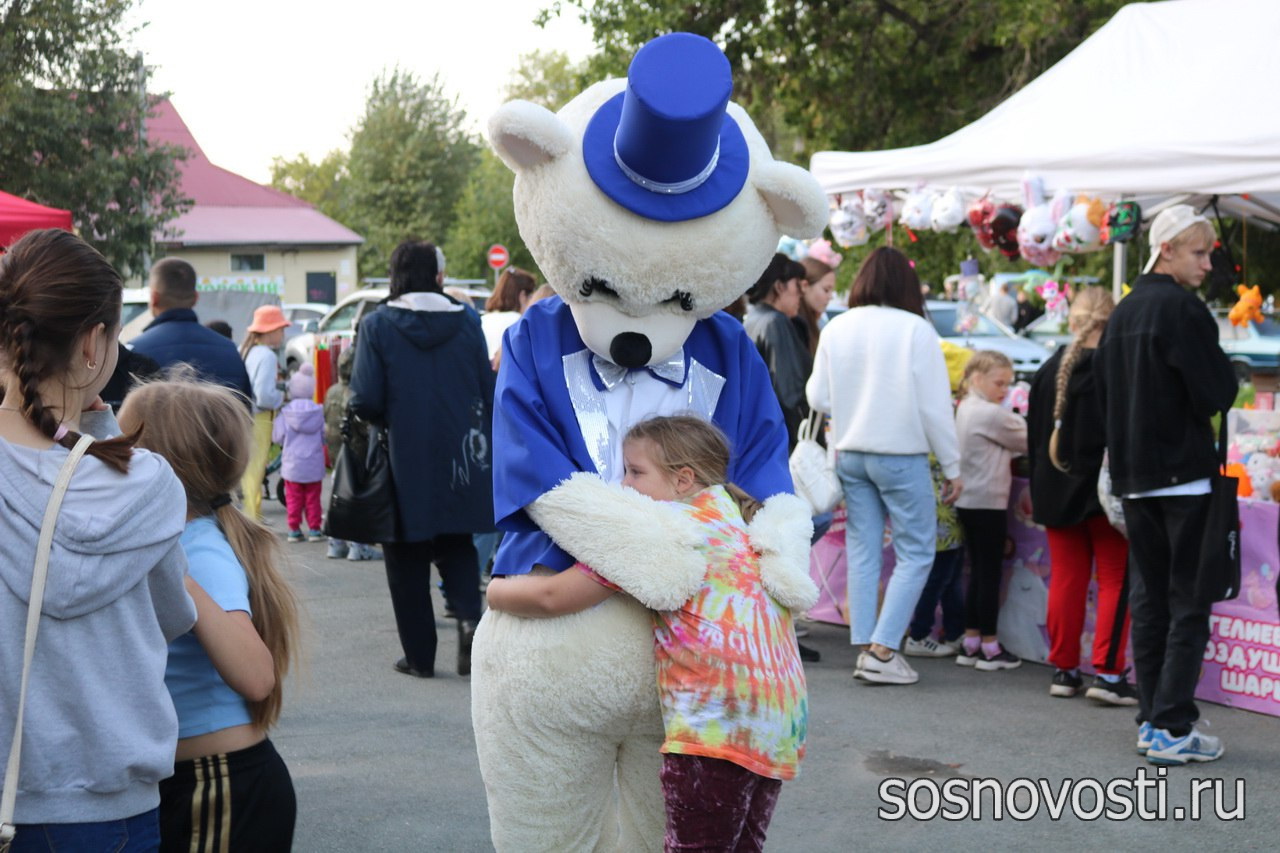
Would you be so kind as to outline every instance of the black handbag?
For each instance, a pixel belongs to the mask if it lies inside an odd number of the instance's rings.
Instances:
[[[1241,583],[1240,531],[1237,478],[1225,475],[1227,452],[1227,411],[1221,414],[1218,441],[1219,468],[1211,479],[1211,491],[1207,510],[1196,584],[1196,597],[1203,602],[1214,602],[1232,599],[1238,596]]]
[[[352,449],[350,439],[352,414],[349,409],[344,414],[341,426],[342,442],[334,467],[332,491],[325,521],[325,533],[332,538],[367,544],[398,542],[397,511],[386,429],[370,425],[367,452],[363,459]]]

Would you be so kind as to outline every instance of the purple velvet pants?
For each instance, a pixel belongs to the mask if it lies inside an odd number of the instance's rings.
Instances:
[[[728,853],[745,853],[764,850],[765,837],[781,787],[781,781],[761,776],[726,760],[699,756],[664,754],[660,777],[664,796],[667,819],[664,851],[724,851]]]

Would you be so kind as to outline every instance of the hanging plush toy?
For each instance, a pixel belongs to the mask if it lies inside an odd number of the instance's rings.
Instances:
[[[1046,316],[1065,319],[1069,310],[1069,306],[1066,292],[1061,288],[1056,280],[1050,279],[1043,282],[1036,287],[1036,292],[1044,303]]]
[[[1059,260],[1060,253],[1052,248],[1052,241],[1057,228],[1057,223],[1066,209],[1067,197],[1061,193],[1050,203],[1045,201],[1042,178],[1026,175],[1023,180],[1024,200],[1027,208],[1021,219],[1018,229],[1018,243],[1023,258],[1036,266],[1051,266]]]
[[[1100,239],[1104,245],[1127,242],[1132,239],[1141,220],[1141,208],[1136,202],[1128,201],[1123,201],[1112,205],[1108,210],[1100,234]]]
[[[931,224],[934,231],[942,233],[954,233],[966,220],[966,208],[963,194],[959,189],[954,187],[935,199],[931,213]]]
[[[777,247],[777,252],[785,255],[791,259],[798,262],[804,258],[807,254],[808,248],[804,242],[788,236],[783,236],[779,241]]]
[[[990,221],[990,229],[992,241],[997,249],[1008,258],[1012,260],[1019,258],[1021,253],[1018,237],[1018,231],[1023,212],[1022,208],[1009,204],[1002,204],[997,207]]]
[[[996,212],[996,206],[989,196],[984,196],[969,205],[967,212],[967,221],[981,247],[985,250],[989,251],[996,248],[991,226]]]
[[[1106,208],[1099,199],[1080,195],[1059,222],[1052,244],[1055,250],[1068,253],[1092,252],[1102,248],[1100,230],[1106,216]]]
[[[869,237],[867,224],[860,199],[855,196],[843,201],[833,210],[829,222],[829,227],[836,241],[841,247],[848,248],[865,244]]]
[[[1262,299],[1259,286],[1248,287],[1240,285],[1236,287],[1240,299],[1229,311],[1228,317],[1232,325],[1246,327],[1252,322],[1261,322],[1264,318],[1261,309]]]
[[[864,190],[862,194],[862,201],[863,213],[869,235],[881,231],[892,221],[894,213],[894,200],[891,194],[882,190]]]
[[[937,194],[931,190],[920,188],[908,194],[905,199],[899,221],[903,225],[915,231],[927,230],[931,225],[931,217],[934,201]]]

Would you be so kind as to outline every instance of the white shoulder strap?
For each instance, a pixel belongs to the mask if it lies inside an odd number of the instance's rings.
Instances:
[[[5,771],[3,792],[0,796],[0,851],[7,849],[14,835],[13,819],[16,801],[26,694],[44,595],[53,534],[60,507],[77,464],[95,438],[83,434],[60,469],[47,505],[38,542],[29,601],[23,662],[14,735]]]

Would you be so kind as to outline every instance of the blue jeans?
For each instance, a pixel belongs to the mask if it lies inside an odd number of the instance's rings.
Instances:
[[[942,640],[949,641],[957,639],[964,633],[965,611],[963,583],[964,548],[960,547],[936,552],[933,564],[916,606],[914,615],[910,624],[909,637],[919,641],[932,633],[938,605],[942,607]]]
[[[160,840],[157,808],[126,819],[100,822],[57,824],[18,824],[11,853],[147,853],[158,850]]]
[[[895,650],[899,647],[934,560],[937,522],[933,488],[927,454],[897,455],[842,451],[838,454],[837,471],[843,487],[847,514],[846,538],[851,644],[875,643]],[[877,603],[883,560],[883,533],[886,515],[891,523],[895,564],[877,620]]]

